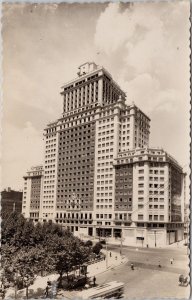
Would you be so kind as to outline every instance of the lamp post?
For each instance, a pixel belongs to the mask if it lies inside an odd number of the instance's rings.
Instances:
[[[122,255],[123,243],[123,227],[121,223],[121,227],[120,238],[120,255]]]
[[[101,228],[99,226],[99,242],[100,240],[100,236]]]
[[[122,255],[122,251],[123,241],[122,233],[121,231],[120,244],[120,255]]]
[[[156,230],[154,230],[155,238],[155,248],[156,246]]]
[[[106,268],[108,268],[108,250],[107,245],[108,247],[107,242],[107,235],[105,236],[106,240],[106,244],[105,242],[106,248]]]

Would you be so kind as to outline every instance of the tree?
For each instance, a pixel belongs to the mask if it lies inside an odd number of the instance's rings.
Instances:
[[[92,248],[90,243],[86,244],[73,236],[71,232],[65,230],[60,226],[51,222],[39,223],[35,224],[31,221],[26,219],[21,215],[14,213],[4,222],[2,229],[2,234],[3,240],[1,250],[1,262],[4,269],[6,279],[13,283],[15,282],[15,274],[17,274],[28,290],[28,285],[35,276],[44,270],[48,272],[59,272],[61,280],[64,273],[66,273],[68,278],[69,273],[75,268],[80,268],[84,263],[88,261],[92,252]]]
[[[101,249],[103,248],[101,243],[99,242],[95,244],[92,250],[94,254],[95,253],[97,256],[99,254]]]
[[[92,247],[93,243],[91,240],[88,240],[84,243],[86,247]]]
[[[14,237],[15,234],[17,230],[17,226],[16,226],[19,216],[20,215],[16,212],[14,212],[8,216],[8,218],[3,220],[1,224],[1,240],[2,244],[6,244],[11,242],[11,241]]]

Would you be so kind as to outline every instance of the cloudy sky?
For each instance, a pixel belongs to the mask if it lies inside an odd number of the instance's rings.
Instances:
[[[29,167],[43,162],[43,130],[49,121],[53,121],[62,115],[62,99],[60,95],[60,87],[66,82],[76,77],[77,67],[85,61],[94,61],[107,69],[127,94],[127,103],[135,102],[151,119],[151,146],[162,146],[186,168],[189,163],[189,110],[190,106],[189,85],[189,1],[176,2],[122,4],[116,3],[93,4],[4,4],[3,9],[2,29],[3,41],[3,117],[2,126],[3,130],[2,139],[2,188],[10,186],[16,189],[22,189],[22,177]]]

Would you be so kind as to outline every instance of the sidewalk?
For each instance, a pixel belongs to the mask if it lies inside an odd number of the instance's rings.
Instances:
[[[181,241],[173,243],[164,247],[161,248],[186,248],[187,250],[187,246],[184,245],[186,241],[187,240],[181,240]]]
[[[106,259],[102,261],[97,262],[88,266],[87,270],[88,272],[88,277],[92,277],[109,270],[119,266],[124,263],[127,262],[127,257],[126,259],[123,255],[121,258],[120,254],[116,254],[114,251],[108,251],[108,255]],[[28,292],[29,298],[37,299],[41,299],[43,296],[47,285],[47,281],[57,281],[57,280],[59,276],[58,274],[53,274],[43,277],[39,276],[35,279],[34,284],[29,287]],[[65,291],[61,290],[56,297],[56,299],[67,298],[74,298],[74,293],[76,293],[79,291]],[[17,291],[17,300],[22,299],[26,299],[26,289],[22,289],[22,290]],[[6,299],[14,299],[15,295],[15,291],[14,288],[10,288],[7,292],[6,295]],[[106,250],[102,250],[102,252],[106,254]],[[110,258],[110,253],[111,252],[111,256]]]

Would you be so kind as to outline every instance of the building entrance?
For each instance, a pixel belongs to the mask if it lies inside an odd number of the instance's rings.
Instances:
[[[111,237],[112,235],[112,229],[110,228],[96,228],[96,236],[101,237],[99,238]]]

